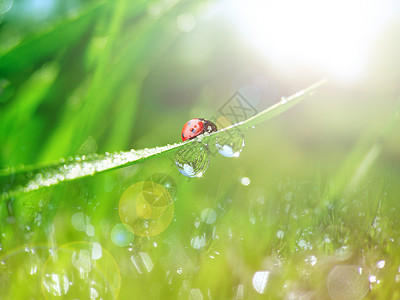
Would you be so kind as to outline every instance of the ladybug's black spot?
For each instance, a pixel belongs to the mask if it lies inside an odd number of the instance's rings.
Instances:
[[[184,140],[184,133],[182,133],[182,137]]]
[[[189,130],[193,133],[195,133],[195,128],[191,128],[193,129]]]

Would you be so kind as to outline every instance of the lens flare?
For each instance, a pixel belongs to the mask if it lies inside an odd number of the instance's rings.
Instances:
[[[121,221],[126,227],[130,231],[139,236],[148,237],[158,235],[166,229],[172,221],[174,209],[172,197],[164,187],[152,181],[144,181],[132,185],[125,191],[121,197],[119,205],[119,213]]]

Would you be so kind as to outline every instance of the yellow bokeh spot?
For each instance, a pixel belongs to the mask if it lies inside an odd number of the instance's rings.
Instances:
[[[144,181],[132,185],[122,194],[119,204],[119,213],[121,221],[126,227],[130,231],[139,236],[147,237],[156,235],[161,233],[168,227],[172,220],[174,211],[173,206],[173,200],[168,191],[161,185],[151,181]]]
[[[233,123],[230,119],[225,116],[220,116],[216,121],[216,123],[217,127],[221,129],[222,128],[228,127],[229,126],[233,124]]]
[[[138,201],[137,200],[136,207],[136,213],[138,216],[139,217],[144,219],[147,218],[151,218],[152,214],[152,208],[149,204],[145,202],[146,203],[141,203]]]

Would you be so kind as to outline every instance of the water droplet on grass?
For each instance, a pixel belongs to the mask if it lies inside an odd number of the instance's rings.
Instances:
[[[98,243],[84,242],[71,242],[60,247],[51,254],[44,265],[42,276],[42,288],[43,294],[46,299],[51,299],[62,296],[67,293],[69,299],[80,299],[82,294],[89,295],[93,295],[97,294],[101,299],[113,299],[115,295],[119,292],[121,282],[121,278],[118,266],[111,254]]]
[[[192,289],[190,293],[189,300],[202,300],[203,298],[203,296],[200,290],[201,289]]]
[[[210,224],[214,223],[217,217],[217,214],[215,210],[211,208],[205,208],[201,213],[201,217],[202,221],[208,224]]]
[[[196,236],[191,239],[191,246],[195,249],[199,249],[205,246],[206,244],[206,240],[204,236]]]
[[[43,279],[43,285],[45,288],[46,292],[47,292],[51,295],[57,296],[61,296],[66,295],[69,289],[70,282],[67,276],[66,276],[62,274],[46,274]]]
[[[90,221],[88,217],[83,214],[85,213],[81,212],[76,212],[71,218],[71,223],[74,228],[79,231],[85,231],[87,224],[89,224]]]
[[[368,292],[369,288],[368,278],[366,272],[363,272],[363,269],[358,266],[345,265],[341,266],[336,266],[331,272],[328,277],[327,281],[328,293],[332,299],[363,299]]]
[[[210,157],[210,153],[208,148],[203,143],[193,142],[186,147],[180,150],[176,154],[175,159],[175,163],[180,173],[185,176],[190,177],[201,177],[207,169],[209,165]]]
[[[381,260],[378,262],[377,263],[376,265],[378,269],[379,267],[380,269],[384,267],[385,265],[385,260]]]
[[[148,273],[151,272],[154,266],[154,264],[151,258],[147,252],[140,252],[131,256],[131,260],[133,264],[139,273],[140,274],[142,274],[146,272]]]
[[[234,133],[230,132],[223,132],[218,135],[216,142],[216,149],[217,147],[219,153],[224,156],[227,157],[237,157],[241,154],[240,153],[244,147],[245,146],[244,137],[241,133],[237,132]]]
[[[317,262],[317,257],[313,255],[312,255],[306,259],[306,263],[307,262],[312,266],[314,266]]]
[[[286,104],[287,102],[287,97],[281,97],[281,103]]]

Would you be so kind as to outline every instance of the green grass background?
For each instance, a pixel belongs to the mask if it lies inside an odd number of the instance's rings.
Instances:
[[[202,178],[187,178],[179,174],[173,162],[174,155],[158,158],[136,165],[25,194],[2,202],[0,214],[0,294],[2,299],[54,299],[58,293],[64,298],[145,299],[298,299],[398,299],[400,295],[399,208],[400,182],[399,43],[400,26],[393,24],[381,36],[374,48],[363,76],[351,85],[332,79],[312,97],[274,119],[246,132],[244,148],[239,158],[226,158],[214,153],[207,171]],[[119,1],[56,1],[52,12],[44,16],[25,13],[25,1],[14,1],[13,9],[0,17],[0,164],[3,168],[52,162],[62,157],[153,147],[180,141],[181,128],[186,121],[195,117],[218,118],[219,110],[242,84],[252,85],[256,76],[263,76],[266,86],[253,106],[260,111],[324,76],[319,69],[278,70],[260,57],[223,17],[202,18],[202,12],[214,2],[168,1]],[[122,194],[130,186],[160,172],[170,175],[176,184],[173,221],[161,234],[148,238],[124,234],[133,241],[121,248],[111,240],[113,227],[119,224],[118,204]],[[66,256],[71,252],[83,253],[88,244],[82,242],[98,242],[103,248],[102,260],[93,263],[90,275],[70,277],[75,266]],[[196,19],[196,25],[191,32],[181,32],[177,26],[177,19],[187,12]],[[257,291],[253,278],[258,271],[269,272],[262,294]],[[200,215],[207,207],[213,209],[218,217],[209,225]],[[344,266],[347,273],[335,277],[334,291],[330,290],[336,266]],[[6,191],[15,179],[11,174],[2,180],[1,192]],[[83,216],[83,231],[73,225],[73,216]],[[57,248],[59,258],[53,265],[51,255]],[[360,268],[363,273],[352,277],[353,267]],[[251,180],[247,187],[240,182],[243,176]],[[45,287],[49,279],[53,288]]]

